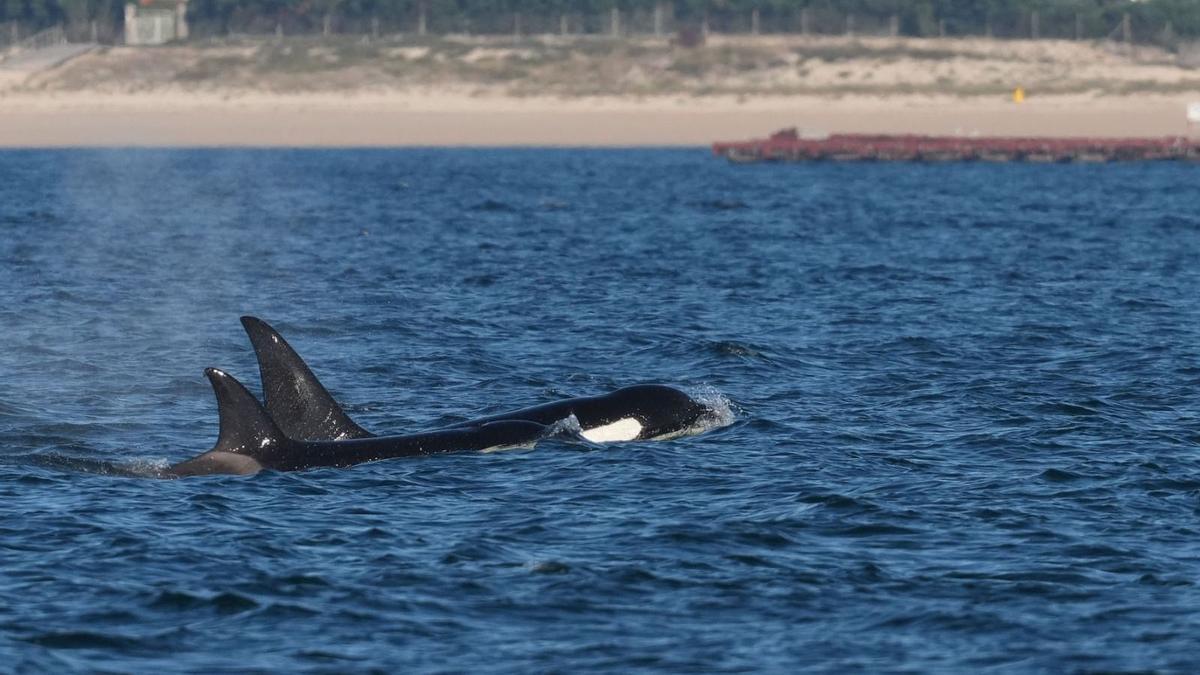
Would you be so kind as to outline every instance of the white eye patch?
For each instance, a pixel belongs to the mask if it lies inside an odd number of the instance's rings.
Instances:
[[[609,424],[589,429],[582,430],[581,435],[590,442],[599,443],[627,441],[635,440],[642,431],[642,424],[634,418],[624,418]]]

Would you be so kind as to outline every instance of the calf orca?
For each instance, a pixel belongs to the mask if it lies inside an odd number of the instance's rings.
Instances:
[[[634,385],[604,395],[568,399],[450,425],[445,430],[471,428],[486,424],[522,420],[548,426],[574,415],[580,426],[580,436],[595,443],[640,440],[662,440],[687,434],[697,428],[713,411],[677,389],[662,385]],[[263,320],[243,315],[241,322],[251,341],[259,364],[266,411],[287,437],[308,440],[336,440],[368,438],[373,435],[351,420],[283,337]]]
[[[291,471],[323,467],[345,467],[379,460],[460,451],[488,451],[531,446],[552,432],[546,426],[529,421],[508,420],[410,435],[361,437],[342,440],[298,440],[291,438],[277,426],[256,399],[234,377],[210,367],[205,372],[216,394],[219,416],[219,436],[216,445],[209,451],[163,470],[159,477],[170,478],[217,474],[249,475],[265,469]]]

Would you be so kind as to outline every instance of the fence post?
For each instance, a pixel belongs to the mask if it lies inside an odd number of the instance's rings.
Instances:
[[[515,11],[513,21],[513,35],[514,41],[519,41],[522,32],[521,25],[521,14]]]
[[[801,34],[806,37],[809,33],[810,22],[809,21],[809,11],[807,7],[801,9]]]
[[[1124,42],[1127,44],[1131,42],[1131,31],[1130,14],[1124,13],[1122,20],[1122,33]]]
[[[1032,10],[1030,18],[1030,31],[1031,39],[1038,40],[1040,35],[1039,16],[1038,10]]]
[[[1078,41],[1082,39],[1082,15],[1078,11],[1075,15],[1074,40]]]
[[[899,19],[898,15],[894,14],[889,17],[889,32],[890,36],[894,38],[898,36],[899,28]]]
[[[610,28],[611,36],[615,38],[620,36],[620,10],[614,6],[610,11]]]
[[[131,2],[125,5],[125,10],[124,15],[125,19],[124,24],[124,41],[126,45],[138,45],[137,23],[136,19],[137,13],[136,5]],[[12,27],[12,35],[15,43],[18,35],[17,25],[14,23]]]
[[[180,41],[185,41],[189,39],[190,33],[187,15],[187,10],[188,4],[187,0],[177,0],[175,7],[174,29],[175,33],[174,39]]]
[[[848,13],[845,19],[845,36],[853,36],[854,32],[855,25],[854,18],[854,14]]]
[[[559,29],[560,35],[566,36],[569,32],[568,18],[567,18],[566,14],[560,14]]]
[[[417,32],[418,36],[425,36],[427,33],[427,2],[420,2],[418,6],[418,15]]]
[[[282,23],[281,21],[277,21],[275,29],[275,39],[277,43],[282,43],[284,34]]]
[[[379,20],[377,16],[372,16],[371,21],[371,31],[373,40],[378,41],[379,37]]]
[[[939,19],[938,24],[939,38],[946,38],[946,24],[945,19]]]
[[[92,20],[90,23],[90,40],[93,44],[98,42],[98,29],[96,20]]]
[[[330,13],[326,13],[323,18],[323,25],[322,30],[324,36],[329,36],[331,32],[332,24],[332,18]]]
[[[756,36],[760,34],[760,10],[756,7],[752,9],[751,16],[751,33]]]
[[[662,2],[656,2],[654,9],[653,23],[654,27],[654,35],[657,37],[661,37],[663,32],[663,6]]]
[[[701,33],[703,38],[707,41],[710,33],[708,10],[704,10],[702,17]]]

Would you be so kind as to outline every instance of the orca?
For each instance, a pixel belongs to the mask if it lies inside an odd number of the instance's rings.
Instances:
[[[604,395],[572,398],[476,419],[445,427],[451,429],[512,420],[526,420],[548,425],[574,415],[580,426],[580,435],[586,440],[597,443],[643,440],[664,440],[688,434],[709,413],[709,409],[678,390],[664,385],[645,384],[624,387]]]
[[[159,477],[170,478],[218,474],[251,475],[263,470],[294,471],[325,467],[344,467],[391,458],[410,457],[460,451],[490,451],[532,446],[553,432],[548,427],[531,421],[509,420],[408,435],[359,437],[342,440],[302,440],[291,438],[281,430],[250,392],[232,376],[215,368],[208,368],[205,373],[213,388],[217,400],[219,417],[219,435],[215,446],[207,452],[164,469]]]
[[[549,426],[572,416],[578,421],[582,438],[595,443],[642,440],[664,440],[694,432],[714,411],[681,391],[665,385],[645,384],[625,387],[604,395],[568,399],[448,425],[445,430],[469,428],[491,423],[522,420]],[[241,322],[251,340],[259,365],[266,411],[286,436],[306,440],[339,440],[371,437],[371,433],[354,422],[321,384],[298,354],[277,331],[264,321],[252,316],[242,316]]]

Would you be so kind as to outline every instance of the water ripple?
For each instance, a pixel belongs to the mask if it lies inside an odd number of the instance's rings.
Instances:
[[[1200,238],[1194,168],[1182,165],[1060,166],[774,165],[731,167],[698,151],[418,150],[80,150],[2,152],[0,268],[0,662],[14,672],[520,671],[849,672],[1097,671],[1190,672],[1200,623],[1200,460]],[[139,479],[211,446],[218,426],[202,368],[222,366],[257,389],[257,367],[235,318],[249,312],[272,320],[365,427],[405,431],[644,381],[675,384],[727,411],[705,434],[664,442],[598,446],[548,442],[529,452],[433,457],[303,473],[165,481]]]

